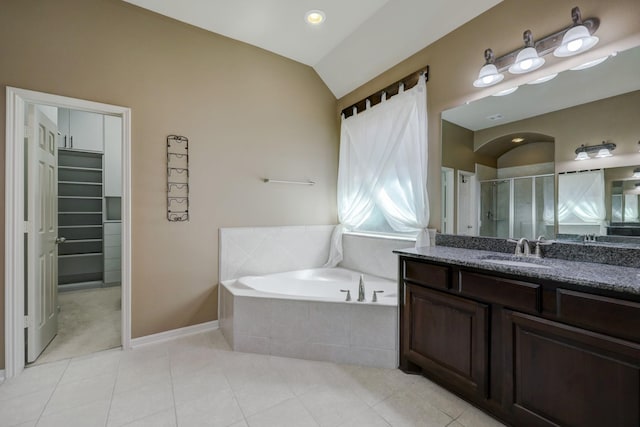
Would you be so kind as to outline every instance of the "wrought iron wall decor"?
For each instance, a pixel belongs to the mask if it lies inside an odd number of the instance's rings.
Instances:
[[[167,219],[172,222],[184,222],[189,220],[189,167],[188,138],[176,135],[169,135],[167,138]]]

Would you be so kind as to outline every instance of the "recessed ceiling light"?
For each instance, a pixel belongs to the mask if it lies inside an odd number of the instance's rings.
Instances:
[[[306,22],[312,25],[318,25],[325,21],[326,17],[325,13],[323,11],[319,10],[310,10],[305,14],[305,18]]]
[[[494,121],[503,119],[503,115],[499,113],[492,115],[487,117],[488,120]]]
[[[524,141],[525,139],[521,137],[515,137],[517,138],[513,138],[512,141],[514,143],[520,143]]]

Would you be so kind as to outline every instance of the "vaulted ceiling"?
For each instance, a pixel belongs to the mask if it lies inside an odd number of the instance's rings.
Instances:
[[[500,2],[501,0],[241,0],[123,0],[130,3],[178,20],[267,50],[313,67],[337,98],[341,97]],[[318,26],[310,26],[304,19],[306,12],[314,9],[322,10],[326,15],[326,21]]]

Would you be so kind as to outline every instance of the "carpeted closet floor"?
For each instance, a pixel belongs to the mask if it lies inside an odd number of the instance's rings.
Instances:
[[[60,293],[58,298],[60,309],[58,320],[58,334],[34,363],[38,364],[65,359],[121,346],[121,286],[73,291]]]

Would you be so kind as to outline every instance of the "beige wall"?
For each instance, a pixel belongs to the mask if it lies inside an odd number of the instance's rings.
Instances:
[[[481,155],[475,152],[473,143],[474,139],[474,132],[470,130],[450,122],[442,120],[442,166],[466,171],[475,172],[475,163],[479,163],[496,168],[496,159],[486,156]]]
[[[587,59],[603,56],[615,46],[617,50],[634,45],[640,44],[640,2],[633,0],[602,1],[598,0],[578,0],[571,2],[551,0],[526,1],[518,0],[504,0],[503,2],[365,84],[340,99],[337,107],[338,111],[426,65],[430,65],[430,80],[428,84],[429,138],[429,168],[428,185],[431,211],[430,225],[439,229],[440,223],[441,112],[471,100],[482,98],[490,93],[516,85],[551,72],[577,65]],[[523,30],[532,29],[535,39],[570,25],[570,11],[573,6],[579,6],[584,17],[598,16],[602,22],[597,34],[600,38],[599,46],[581,57],[558,59],[549,54],[545,67],[528,75],[507,77],[497,86],[483,90],[474,88],[472,84],[484,62],[483,51],[491,46],[497,56],[521,47]]]
[[[497,168],[506,168],[545,163],[554,162],[554,148],[555,144],[552,142],[534,142],[515,147],[505,153],[497,159]]]
[[[125,106],[132,108],[133,229],[132,336],[137,337],[217,319],[218,229],[224,226],[335,224],[338,145],[338,123],[335,113],[336,99],[311,68],[272,53],[168,19],[118,0],[3,0],[0,5],[0,129],[5,127],[5,85]],[[166,219],[166,135],[182,134],[190,138],[191,222],[170,224]],[[266,185],[259,179],[265,177],[295,180],[310,178],[318,183],[314,186]],[[0,300],[0,342],[4,334],[4,302]],[[0,137],[0,164],[4,165],[4,131]],[[0,351],[0,366],[4,366],[4,351]],[[4,202],[0,214],[4,218]]]

